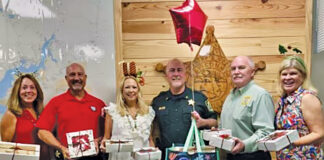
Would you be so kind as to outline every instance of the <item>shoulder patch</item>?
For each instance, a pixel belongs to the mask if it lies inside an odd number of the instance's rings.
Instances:
[[[206,99],[205,104],[207,107],[209,111],[214,111],[209,101],[207,100]]]

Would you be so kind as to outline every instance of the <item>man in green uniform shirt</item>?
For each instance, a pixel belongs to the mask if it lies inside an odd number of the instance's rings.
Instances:
[[[232,134],[235,140],[235,145],[231,152],[227,156],[227,160],[243,160],[247,159],[252,160],[272,160],[269,152],[258,151],[257,148],[256,141],[274,131],[274,107],[272,99],[269,93],[264,89],[254,83],[253,79],[255,71],[253,61],[249,57],[243,56],[238,56],[231,62],[231,72],[232,80],[235,85],[235,87],[227,97],[223,105],[221,116],[221,122],[219,128],[232,129]]]
[[[165,71],[167,80],[170,86],[170,90],[161,93],[153,99],[152,106],[156,114],[154,122],[154,129],[158,129],[160,133],[159,139],[157,140],[156,144],[162,152],[162,159],[164,160],[164,153],[166,148],[171,147],[173,143],[176,145],[184,144],[191,124],[191,115],[196,119],[198,129],[199,128],[209,128],[217,125],[216,117],[217,118],[216,113],[212,111],[206,96],[201,93],[202,92],[193,91],[185,86],[186,78],[186,72],[184,64],[178,59],[174,59],[169,61],[166,67]],[[195,111],[193,111],[193,106],[195,107]]]

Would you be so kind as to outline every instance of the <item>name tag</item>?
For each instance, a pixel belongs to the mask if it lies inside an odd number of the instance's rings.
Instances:
[[[165,110],[167,108],[165,106],[161,106],[157,109],[161,110]]]

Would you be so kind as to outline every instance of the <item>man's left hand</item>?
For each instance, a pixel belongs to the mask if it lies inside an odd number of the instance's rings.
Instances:
[[[244,151],[245,147],[245,145],[242,140],[241,140],[238,138],[235,137],[233,138],[235,142],[235,145],[232,150],[232,154],[236,154],[241,152]]]

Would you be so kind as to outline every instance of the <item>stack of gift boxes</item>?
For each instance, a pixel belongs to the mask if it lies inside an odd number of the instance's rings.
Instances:
[[[159,149],[151,147],[149,147],[138,149],[134,149],[134,144],[132,140],[124,140],[121,139],[117,140],[108,140],[105,142],[106,146],[106,151],[107,153],[118,152],[130,152],[134,153],[132,154],[135,160],[160,160],[161,158],[161,152]]]

